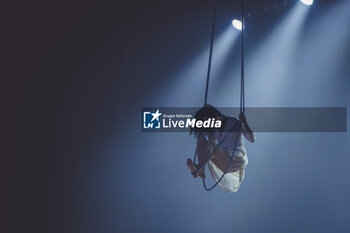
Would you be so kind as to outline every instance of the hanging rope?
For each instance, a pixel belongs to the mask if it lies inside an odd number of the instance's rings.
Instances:
[[[241,0],[241,20],[242,24],[241,37],[241,75],[240,98],[240,113],[245,113],[245,104],[244,81],[244,0]],[[212,26],[212,30],[210,46],[209,57],[206,85],[204,103],[204,107],[207,103],[209,85],[211,65],[214,39],[216,18],[217,4],[218,0],[215,0]],[[193,176],[197,175],[200,170],[205,168],[204,167],[209,161],[212,156],[217,150],[232,131],[239,125],[238,134],[240,134],[242,129],[242,123],[240,119],[227,133],[222,140],[207,157],[204,163],[201,164],[192,174]],[[204,177],[203,180],[203,186],[206,191],[210,191],[217,186],[225,175],[230,167],[232,162],[238,141],[239,137],[237,135],[233,150],[233,151],[227,166],[222,175],[209,189],[206,185]],[[197,149],[194,154],[193,163],[195,163],[197,151]]]
[[[245,111],[245,96],[244,89],[245,91],[244,84],[244,0],[241,0],[241,21],[242,25],[241,36],[241,80],[240,105],[240,113],[244,113]]]
[[[212,29],[211,38],[210,47],[209,56],[208,67],[206,83],[205,95],[204,102],[204,107],[207,103],[207,99],[208,95],[209,84],[211,68],[212,55],[213,47],[214,38],[215,32],[216,16],[217,6],[218,0],[215,0],[214,7],[213,19],[212,24]]]

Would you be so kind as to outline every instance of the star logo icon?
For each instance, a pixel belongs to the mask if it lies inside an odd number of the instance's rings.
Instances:
[[[151,113],[152,117],[153,115],[151,122],[153,122],[155,120],[159,121],[159,116],[163,115],[161,114],[163,113],[159,113],[159,109],[156,109],[158,110],[154,113]]]

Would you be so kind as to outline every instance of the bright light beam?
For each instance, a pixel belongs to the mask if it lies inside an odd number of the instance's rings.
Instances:
[[[295,65],[299,69],[295,69],[295,81],[304,84],[299,87],[299,95],[294,99],[300,103],[305,103],[314,105],[317,104],[321,106],[332,106],[336,105],[345,106],[350,101],[341,94],[348,92],[348,85],[344,85],[344,82],[340,79],[347,80],[344,76],[344,67],[348,67],[347,51],[349,51],[350,37],[350,27],[345,27],[343,22],[350,22],[350,1],[340,1],[335,3],[316,18],[310,22],[311,26],[306,32],[303,40],[299,47],[298,51],[299,55]],[[306,98],[311,86],[314,94],[310,97]]]
[[[297,2],[283,20],[279,23],[277,27],[267,39],[261,44],[260,49],[247,58],[247,63],[246,76],[247,76],[246,83],[249,89],[256,91],[247,92],[247,97],[256,100],[255,106],[280,106],[287,96],[286,93],[291,89],[290,82],[294,78],[293,74],[294,68],[292,68],[294,63],[296,54],[300,41],[300,37],[305,20],[310,8],[305,6],[301,3]]]
[[[209,46],[201,52],[188,67],[182,70],[178,73],[169,78],[169,81],[163,87],[156,89],[161,91],[153,98],[150,106],[154,105],[159,106],[165,106],[167,107],[172,106],[176,107],[197,106],[202,106],[204,97],[209,53]],[[219,73],[230,51],[239,35],[238,31],[233,31],[230,25],[214,40],[213,53],[210,80],[211,83],[218,72]],[[210,84],[209,86],[209,93],[208,100],[212,99],[211,98]]]
[[[288,81],[290,73],[290,67],[294,57],[295,51],[298,45],[302,27],[306,18],[308,12],[310,8],[301,3],[297,2],[283,20],[278,24],[276,29],[262,42],[260,48],[250,55],[246,54],[246,88],[251,91],[246,91],[246,98],[249,105],[258,106],[280,106],[281,98],[288,87]],[[228,73],[229,78],[225,79],[221,77],[224,81],[219,84],[214,98],[212,102],[220,106],[238,106],[239,102],[239,80],[240,70],[239,61],[232,71]]]

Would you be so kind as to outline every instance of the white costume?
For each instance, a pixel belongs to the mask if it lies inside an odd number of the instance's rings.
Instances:
[[[213,155],[208,163],[209,169],[215,181],[219,180],[227,166],[232,155],[235,144],[237,139],[236,148],[234,152],[234,156],[227,172],[219,183],[219,184],[225,191],[232,192],[237,192],[244,177],[244,170],[248,163],[247,153],[245,149],[243,140],[242,135],[250,142],[255,142],[255,134],[246,132],[243,124],[242,123],[241,133],[237,132],[239,127],[237,126],[233,131],[229,132],[232,127],[234,127],[238,120],[235,118],[227,118],[223,131],[217,131],[214,133],[215,137],[215,143],[209,143],[211,153],[215,148],[224,138],[227,135],[226,139],[222,143],[215,153]]]

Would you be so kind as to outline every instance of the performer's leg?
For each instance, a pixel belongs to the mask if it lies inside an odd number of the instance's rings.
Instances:
[[[197,166],[197,168],[201,167],[201,169],[198,174],[201,178],[205,178],[205,169],[206,161],[208,157],[210,154],[210,147],[207,140],[203,138],[197,141],[197,155],[199,163]]]

